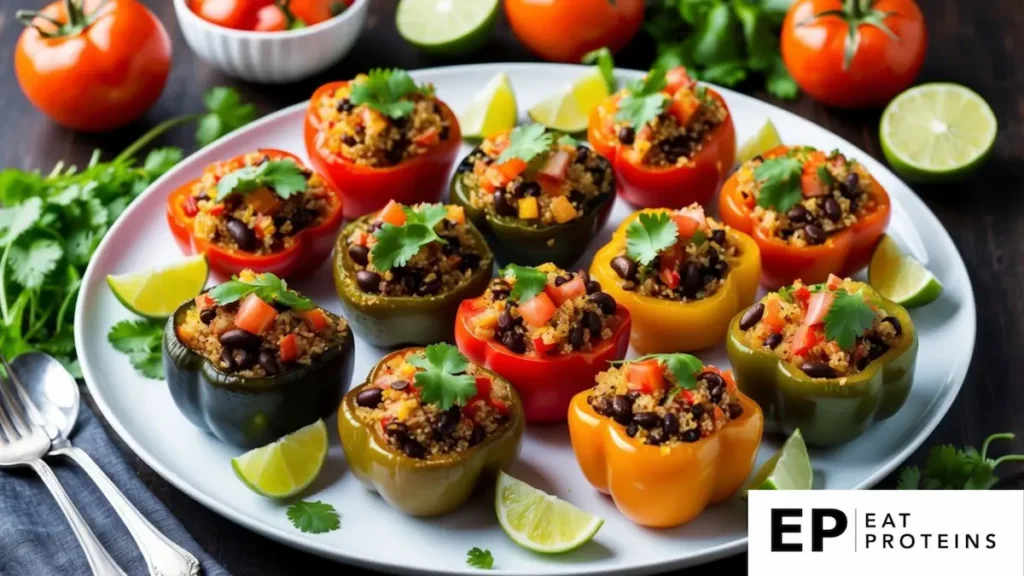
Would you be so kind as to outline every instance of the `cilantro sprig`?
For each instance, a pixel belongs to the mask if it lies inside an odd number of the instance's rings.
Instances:
[[[664,111],[669,101],[669,97],[661,92],[667,86],[665,69],[660,68],[652,68],[645,78],[632,81],[627,86],[627,92],[619,102],[615,117],[615,121],[627,123],[634,128],[638,129],[654,119]]]
[[[407,359],[408,363],[423,370],[415,374],[415,384],[420,390],[421,399],[425,402],[437,405],[440,410],[447,410],[453,405],[463,405],[477,393],[475,378],[465,373],[470,365],[468,359],[454,346],[444,343],[429,345],[421,354],[412,355]]]
[[[517,301],[524,302],[528,301],[544,290],[547,283],[547,274],[533,267],[526,267],[514,264],[510,264],[501,270],[501,275],[505,277],[513,277],[516,281],[510,293],[510,298]]]
[[[403,207],[407,222],[399,226],[387,223],[373,234],[377,241],[371,249],[371,256],[374,267],[385,272],[396,266],[404,266],[424,246],[433,242],[448,243],[436,233],[434,227],[447,216],[447,209],[442,204],[428,204],[415,209]]]
[[[318,501],[298,501],[288,507],[286,513],[293,526],[304,533],[319,534],[330,532],[340,528],[340,516],[332,505]]]
[[[754,170],[754,178],[762,185],[756,203],[763,208],[773,208],[781,212],[785,212],[800,202],[803,197],[801,182],[803,167],[799,159],[788,157],[780,157],[766,160]]]
[[[229,281],[219,285],[210,290],[209,294],[218,304],[223,305],[238,301],[254,293],[262,300],[269,303],[276,302],[297,310],[308,310],[315,307],[313,301],[298,294],[287,287],[287,282],[271,273],[262,273],[256,275],[254,279],[250,281],[242,280],[235,276]]]
[[[147,319],[129,320],[125,319],[114,324],[108,333],[108,341],[117,350],[128,355],[131,364],[142,375],[151,379],[162,380],[164,376],[162,360],[162,339],[165,322],[159,320]]]
[[[490,550],[473,547],[467,553],[467,557],[466,564],[471,567],[487,570],[492,569],[494,564],[494,559]]]
[[[614,365],[634,363],[650,360],[656,360],[663,364],[672,374],[676,384],[670,394],[670,398],[682,390],[691,390],[697,388],[697,381],[696,376],[704,369],[704,363],[698,358],[692,355],[683,353],[658,353],[645,355],[632,360],[626,360],[610,362]]]
[[[528,162],[549,151],[554,137],[542,124],[529,124],[531,125],[516,127],[509,135],[509,142],[496,161],[500,164],[512,159],[518,159]]]
[[[628,225],[626,232],[626,239],[627,257],[645,266],[649,265],[657,256],[660,252],[674,245],[678,237],[678,227],[668,213],[661,212],[657,213],[642,213]]]
[[[1024,462],[1024,455],[1009,454],[995,459],[989,458],[988,451],[991,443],[996,440],[1013,440],[1016,436],[1012,433],[1002,433],[989,436],[984,442],[980,453],[973,447],[959,449],[951,445],[942,445],[931,448],[923,471],[916,466],[906,466],[900,470],[897,489],[906,490],[916,490],[920,489],[933,490],[987,490],[997,484],[999,480],[995,473],[996,468],[1007,462]]]
[[[876,313],[867,302],[862,292],[850,293],[844,290],[836,290],[834,300],[825,317],[825,335],[827,339],[836,341],[842,349],[849,349],[854,345],[856,338],[860,336],[871,327],[876,319]]]
[[[383,69],[377,68],[369,71],[365,79],[353,83],[350,97],[350,101],[356,105],[365,105],[393,119],[402,118],[411,114],[415,107],[415,103],[405,98],[414,94],[433,95],[433,88],[429,85],[417,85],[406,70],[396,69]]]
[[[218,181],[215,201],[220,202],[232,194],[244,194],[266,186],[273,190],[277,196],[283,199],[287,199],[296,194],[304,192],[307,186],[307,176],[297,164],[290,158],[280,160],[265,160],[255,165],[243,167],[227,174]]]

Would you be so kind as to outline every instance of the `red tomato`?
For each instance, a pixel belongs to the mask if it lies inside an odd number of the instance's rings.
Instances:
[[[536,54],[547,60],[577,63],[587,52],[606,46],[614,52],[625,46],[639,30],[644,18],[645,0],[505,0],[504,5],[509,24],[520,41]]]
[[[545,291],[557,307],[561,306],[563,302],[567,301],[579,296],[586,294],[586,288],[582,278],[577,276],[573,280],[564,283],[560,286],[555,286],[550,284],[545,287]]]
[[[816,100],[831,106],[848,108],[881,106],[912,84],[924,61],[927,42],[927,31],[922,13],[914,0],[797,0],[789,9],[781,32],[781,51],[786,67],[802,90]]]
[[[272,4],[258,9],[256,13],[256,21],[252,29],[256,31],[269,32],[286,31],[289,27],[288,17],[278,5]]]
[[[556,309],[555,305],[547,294],[541,292],[529,300],[520,304],[518,309],[522,317],[527,324],[537,327],[545,325],[555,313]]]
[[[296,336],[294,333],[290,333],[282,338],[279,343],[279,354],[281,362],[287,363],[297,359],[301,354]]]
[[[277,310],[271,305],[264,301],[255,294],[249,294],[242,302],[235,316],[234,322],[237,327],[248,332],[259,335],[267,329],[273,322],[278,315]]]
[[[343,12],[351,3],[344,0],[290,0],[288,7],[292,14],[306,26],[312,26],[327,20]]]
[[[147,8],[135,0],[85,0],[83,8],[69,16],[66,2],[57,1],[45,7],[20,36],[15,51],[15,72],[22,91],[33,105],[60,125],[76,130],[99,132],[121,127],[143,115],[158,99],[166,83],[170,69],[171,44],[164,26]],[[63,24],[60,31],[46,18]],[[54,35],[47,38],[43,32]]]
[[[190,0],[189,7],[194,13],[204,20],[223,27],[242,30],[254,30],[258,20],[258,14],[262,8],[274,4],[273,0]]]
[[[812,295],[809,301],[808,310],[805,316],[803,323],[807,325],[815,325],[822,324],[834,300],[834,293],[822,291]]]
[[[656,360],[646,360],[648,361],[630,363],[626,365],[625,374],[627,385],[631,390],[637,390],[643,393],[649,394],[664,387],[665,382],[664,377],[664,370],[660,363]]]

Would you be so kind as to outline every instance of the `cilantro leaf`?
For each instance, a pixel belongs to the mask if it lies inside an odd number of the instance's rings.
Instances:
[[[547,283],[547,274],[533,267],[525,267],[514,264],[510,264],[501,270],[501,275],[506,277],[510,276],[514,277],[516,281],[510,293],[509,297],[520,302],[524,302],[528,301],[538,294],[543,291]]]
[[[19,205],[0,209],[0,230],[5,231],[0,238],[0,246],[5,246],[10,244],[39,221],[42,214],[43,201],[37,197],[27,199]]]
[[[271,188],[275,194],[283,199],[289,199],[292,195],[306,191],[307,177],[300,167],[293,161],[289,159],[278,160],[264,161],[256,165],[243,167],[224,176],[217,182],[217,194],[214,200],[220,202],[233,193],[244,194],[263,187]]]
[[[678,227],[667,212],[657,213],[640,213],[638,217],[631,222],[627,228],[626,237],[627,257],[645,266],[650,264],[660,252],[674,245],[678,237]]]
[[[137,320],[123,320],[113,325],[107,335],[108,342],[117,350],[128,355],[131,365],[145,377],[153,379],[163,379],[162,348],[162,339],[164,327],[164,322],[160,320],[144,319]]]
[[[415,209],[404,206],[402,207],[405,214],[407,223],[422,224],[431,228],[435,226],[447,217],[447,208],[442,204],[436,203],[434,204],[427,204]]]
[[[795,99],[799,93],[799,88],[795,81],[790,74],[779,54],[775,54],[772,64],[765,76],[765,89],[772,95],[782,99]]]
[[[130,362],[135,369],[146,378],[157,380],[165,380],[162,357],[162,352],[157,352],[132,352],[128,354]]]
[[[915,466],[907,466],[900,471],[897,485],[897,489],[902,490],[915,490],[919,489],[921,480],[921,472],[919,468]]]
[[[566,145],[576,147],[580,146],[581,142],[570,134],[562,134],[557,140],[557,144],[562,145]]]
[[[403,266],[418,253],[421,247],[435,241],[445,243],[443,239],[439,237],[433,227],[420,223],[407,221],[403,226],[387,224],[373,234],[377,241],[372,248],[370,253],[373,264],[378,270],[386,271],[396,266]]]
[[[669,101],[669,97],[661,92],[667,86],[666,71],[661,68],[652,68],[644,79],[639,79],[629,83],[627,87],[627,93],[619,102],[615,120],[619,122],[625,122],[634,128],[638,129],[654,119],[664,111]]]
[[[432,89],[429,85],[417,86],[415,82],[405,70],[397,69],[378,69],[370,70],[365,79],[353,83],[350,100],[355,105],[365,105],[381,113],[394,119],[405,117],[412,113],[415,107],[413,102],[404,98],[415,93],[427,95],[432,95]]]
[[[286,513],[293,526],[304,533],[317,534],[330,532],[340,528],[340,516],[333,506],[319,501],[312,502],[303,500],[289,506]]]
[[[834,185],[835,180],[831,173],[828,169],[826,165],[823,164],[818,166],[817,171],[817,176],[819,180],[826,189],[830,188]]]
[[[238,301],[254,293],[262,300],[269,303],[276,302],[297,310],[308,310],[316,307],[310,299],[301,296],[288,288],[286,281],[270,273],[260,273],[252,281],[244,281],[235,276],[229,281],[212,288],[208,293],[218,304],[223,305]]]
[[[227,87],[214,87],[204,95],[203,101],[208,112],[199,119],[195,137],[199,147],[203,147],[255,119],[257,110],[253,104],[243,104],[240,94],[235,90]]]
[[[611,50],[607,47],[601,47],[585,54],[581,60],[582,63],[596,65],[607,85],[609,92],[615,92],[617,89],[617,82],[614,73],[614,59]]]
[[[906,466],[899,472],[898,489],[988,490],[1000,482],[994,471],[1005,462],[1024,462],[1024,455],[1010,454],[994,459],[988,457],[988,449],[994,440],[1013,440],[1016,436],[1012,433],[997,433],[989,436],[983,443],[980,452],[972,447],[960,449],[948,444],[933,447],[929,452],[923,471],[915,466]]]
[[[154,179],[164,174],[183,159],[183,153],[180,148],[168,147],[152,149],[145,158],[142,169],[146,172],[149,177]]]
[[[23,246],[17,243],[11,247],[9,257],[13,278],[26,289],[37,289],[43,286],[45,279],[56,267],[64,252],[62,246],[54,239],[37,239],[27,246]]]
[[[499,164],[515,158],[528,162],[534,158],[548,151],[552,142],[552,134],[548,132],[542,124],[529,124],[531,125],[516,127],[509,135],[509,143],[496,160]]]
[[[766,160],[754,169],[754,179],[761,183],[761,188],[756,203],[763,208],[773,208],[780,212],[786,212],[802,200],[803,196],[801,184],[801,179],[803,168],[799,160],[788,157],[781,157]]]
[[[447,410],[453,405],[463,405],[477,393],[475,378],[465,372],[469,367],[469,361],[455,346],[444,343],[427,346],[423,353],[410,356],[407,361],[412,365],[423,370],[415,374],[415,383],[421,392],[421,399],[425,402],[437,405],[440,410]]]
[[[493,569],[494,559],[490,550],[474,547],[467,552],[467,565],[480,569]]]
[[[876,319],[876,314],[866,301],[862,293],[858,292],[852,294],[844,290],[837,290],[832,304],[825,317],[825,335],[828,340],[835,340],[842,349],[850,349],[858,337],[871,327]]]

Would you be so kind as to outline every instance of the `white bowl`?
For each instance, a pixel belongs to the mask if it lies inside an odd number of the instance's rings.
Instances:
[[[260,32],[237,30],[219,26],[202,19],[189,8],[186,0],[173,0],[179,25],[190,48],[201,58],[227,74],[248,81],[262,83],[285,83],[309,77],[333,65],[351,50],[364,25],[370,0],[357,0],[340,15],[310,27],[298,30],[281,32]]]

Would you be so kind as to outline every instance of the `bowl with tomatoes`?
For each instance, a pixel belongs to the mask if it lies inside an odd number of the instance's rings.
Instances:
[[[365,24],[369,0],[196,0],[173,0],[177,18],[187,44],[200,58],[227,74],[246,81],[261,83],[285,83],[304,79],[326,69],[344,57],[353,47]]]

